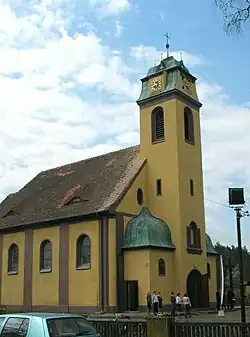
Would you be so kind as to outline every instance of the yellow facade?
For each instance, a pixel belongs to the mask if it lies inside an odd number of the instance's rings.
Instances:
[[[65,224],[66,220],[61,224],[53,223],[51,227],[32,227],[32,247],[28,247],[32,256],[32,274],[31,305],[37,307],[41,306],[53,307],[66,306],[74,311],[76,307],[88,310],[104,310],[105,306],[115,309],[118,305],[119,285],[129,281],[138,281],[138,308],[146,306],[146,293],[155,291],[160,292],[163,298],[164,304],[169,304],[170,292],[186,293],[188,275],[193,271],[199,271],[202,278],[206,275],[209,262],[211,274],[208,285],[210,302],[214,302],[217,289],[216,264],[216,256],[211,255],[207,256],[204,208],[200,120],[199,106],[195,83],[184,80],[180,73],[184,68],[178,67],[175,86],[169,92],[178,91],[178,95],[166,92],[156,94],[149,92],[148,97],[138,101],[140,106],[140,140],[139,155],[142,162],[146,159],[145,164],[133,180],[132,185],[125,191],[117,191],[124,197],[107,209],[92,214],[86,212],[86,219]],[[21,230],[11,234],[3,233],[2,248],[2,256],[1,305],[24,305],[25,273],[25,233]],[[122,249],[123,239],[128,229],[130,221],[138,216],[144,208],[148,209],[152,217],[152,223],[158,222],[170,229],[173,247],[167,247],[160,244],[153,247],[144,243],[135,249]],[[77,256],[77,240],[82,235],[86,235],[90,241],[91,262],[89,268],[78,268],[76,264]],[[152,111],[158,107],[162,108],[164,113],[164,140],[152,143]],[[40,246],[45,239],[52,243],[52,270],[40,270]],[[198,252],[190,252],[187,248],[187,227],[192,222],[196,223],[200,237],[200,248]],[[18,273],[9,275],[7,271],[8,249],[12,243],[18,244],[19,252],[19,260]],[[185,139],[184,111],[187,105],[193,116],[194,144],[190,144]],[[158,263],[161,258],[165,263],[165,274],[160,276]],[[92,201],[76,196],[74,207],[78,207],[77,203]],[[165,91],[168,82],[168,75],[164,72],[162,87]],[[71,171],[57,173],[57,178],[75,173]],[[142,225],[135,235],[143,237],[145,229]],[[143,199],[141,203],[137,201],[139,188],[143,193]],[[161,180],[161,193],[157,195],[157,180]],[[190,180],[194,181],[194,194],[190,195]],[[66,197],[77,191],[78,185],[66,193]],[[144,84],[143,96],[150,86]],[[104,165],[112,165],[112,159]],[[122,265],[123,274],[119,269]],[[67,276],[64,280],[64,270]],[[164,235],[168,235],[167,229]]]
[[[2,296],[1,300],[3,304],[18,306],[22,306],[23,302],[24,273],[24,232],[19,233],[11,234],[4,235],[3,239],[2,254],[3,252],[2,263],[2,273],[1,292]],[[18,273],[13,275],[8,274],[8,252],[9,248],[12,244],[16,244],[19,249],[19,260]]]
[[[89,307],[93,306],[95,307],[99,305],[99,251],[93,248],[99,243],[99,221],[91,221],[70,225],[69,236],[69,261],[71,261],[69,268],[69,306],[85,306]],[[77,270],[75,262],[76,260],[76,244],[78,237],[83,234],[88,235],[90,239],[92,248],[91,255],[91,268],[87,270]]]
[[[54,306],[58,305],[58,301],[59,291],[58,293],[59,285],[59,227],[53,227],[51,228],[46,228],[33,231],[33,252],[32,277],[33,275],[32,284],[32,302],[34,306]],[[52,244],[52,268],[51,272],[41,272],[39,266],[40,268],[40,249],[41,243],[45,240],[49,240]]]
[[[175,288],[175,277],[173,261],[173,253],[164,251],[156,250],[150,250],[150,292],[156,291],[160,292],[164,302],[164,304],[168,304],[169,298],[172,291],[176,292],[179,290]],[[160,258],[164,259],[165,263],[166,272],[165,276],[158,276],[158,262]]]
[[[148,167],[146,166],[148,165],[144,166],[139,174],[136,178],[132,185],[127,192],[125,196],[121,201],[119,205],[116,210],[118,212],[122,212],[136,215],[140,212],[141,208],[141,207],[136,201],[137,190],[143,187],[144,195],[144,201],[143,205],[146,206],[148,205],[147,198],[148,194],[147,193],[147,173]]]
[[[146,250],[142,250],[138,251],[129,251],[125,252],[125,281],[133,281],[138,280],[138,285],[139,305],[146,305],[146,295],[149,290],[150,292],[150,251]]]

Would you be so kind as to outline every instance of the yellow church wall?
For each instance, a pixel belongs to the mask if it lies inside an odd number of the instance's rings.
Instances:
[[[176,108],[176,100],[170,100],[170,101],[144,107],[141,109],[140,118],[140,154],[141,158],[147,158],[146,170],[147,176],[147,203],[149,208],[153,214],[167,222],[171,228],[173,239],[176,243],[179,238],[180,230],[179,226],[173,225],[179,223],[179,210],[178,193],[179,189],[178,166],[178,157],[176,131],[177,127],[175,110]],[[160,106],[165,110],[164,119],[166,140],[152,145],[151,134],[151,115],[152,111],[156,106]],[[162,189],[162,196],[156,196],[156,183],[157,179],[161,179]]]
[[[33,271],[32,280],[32,304],[35,306],[42,306],[49,305],[54,306],[59,304],[59,239],[59,227],[52,227],[50,228],[45,228],[33,231],[33,263],[32,267]],[[40,272],[39,268],[40,266],[40,244],[45,240],[50,240],[52,244],[52,272]]]
[[[217,278],[216,273],[217,270],[216,265],[216,257],[214,256],[208,256],[207,261],[210,265],[211,276],[209,279],[209,297],[210,303],[215,303],[216,301],[217,282]]]
[[[138,281],[139,303],[140,306],[146,306],[146,295],[148,291],[150,291],[150,250],[133,250],[131,251],[125,251],[124,258],[124,275],[125,281]]]
[[[203,179],[202,170],[201,150],[200,127],[200,123],[199,112],[192,109],[194,121],[195,144],[191,145],[185,142],[184,133],[184,123],[183,112],[186,105],[182,101],[177,101],[177,122],[179,126],[178,133],[178,150],[179,156],[178,158],[180,170],[179,176],[180,190],[181,222],[181,225],[185,228],[192,221],[196,222],[201,231],[201,245],[203,250],[205,250],[206,244],[205,228],[204,207]],[[194,196],[190,196],[190,179],[192,179],[194,183]],[[186,236],[183,234],[183,246],[186,247]]]
[[[114,219],[109,219],[109,305],[112,306],[116,306],[116,220]]]
[[[133,214],[138,214],[143,206],[147,208],[147,168],[148,167],[144,166],[127,192],[121,201],[118,207],[117,207],[116,211],[121,212]],[[144,201],[142,206],[141,207],[137,202],[137,191],[140,187],[143,191],[143,197]]]
[[[184,186],[180,185],[179,177],[180,171],[184,169],[179,166],[179,145],[177,133],[180,128],[177,118],[177,100],[164,101],[163,98],[160,103],[149,104],[145,106],[141,107],[140,118],[140,153],[142,158],[147,157],[147,181],[148,197],[147,199],[149,208],[152,214],[164,220],[170,227],[173,242],[177,248],[174,254],[175,275],[176,275],[175,283],[177,288],[180,288],[179,282],[183,279],[182,267],[183,263],[183,254],[186,248],[186,241],[184,245],[184,241],[186,234],[186,229],[179,225],[181,222],[181,215],[180,194],[182,194]],[[151,133],[151,115],[154,108],[159,106],[164,109],[165,142],[152,144]],[[162,195],[157,197],[156,190],[156,180],[161,178],[162,184]]]
[[[24,254],[25,236],[24,232],[18,232],[11,234],[7,234],[3,236],[3,243],[2,274],[1,290],[2,295],[1,304],[4,305],[23,305],[23,298],[24,276]],[[10,246],[15,243],[19,247],[18,269],[18,273],[10,275],[8,273],[8,250]]]
[[[69,268],[69,306],[98,306],[99,304],[99,234],[99,221],[89,221],[70,225],[69,232],[69,259],[70,263]],[[76,246],[77,240],[81,234],[88,235],[90,239],[91,243],[91,268],[86,270],[76,270]]]
[[[173,259],[173,252],[168,251],[154,250],[150,250],[150,290],[151,292],[155,291],[160,292],[163,299],[163,304],[169,304],[170,293],[173,291],[177,293],[177,289],[175,289],[174,276],[175,276],[174,272]],[[158,262],[160,258],[163,258],[165,262],[165,266],[166,270],[165,276],[158,276]]]

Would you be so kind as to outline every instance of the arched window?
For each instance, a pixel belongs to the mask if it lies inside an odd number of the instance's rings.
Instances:
[[[140,205],[144,204],[143,203],[143,193],[142,189],[139,188],[137,191],[137,203]]]
[[[195,222],[191,222],[189,226],[187,226],[187,248],[192,249],[201,250],[201,243],[200,230]]]
[[[158,261],[158,275],[161,276],[165,276],[166,272],[165,262],[163,258],[160,258]]]
[[[196,223],[192,222],[190,225],[190,243],[192,247],[195,247],[196,245],[196,235],[197,227]]]
[[[86,235],[82,235],[78,238],[76,248],[76,268],[81,269],[89,269],[91,264],[91,245],[90,238]]]
[[[194,123],[192,110],[188,107],[185,107],[184,112],[184,125],[185,141],[189,143],[194,144]]]
[[[207,263],[207,274],[210,279],[211,277],[211,268],[209,263]]]
[[[16,244],[12,244],[9,248],[8,253],[8,273],[16,273],[18,272],[18,268],[19,252],[18,246]]]
[[[152,143],[160,141],[162,141],[165,139],[164,122],[164,112],[162,108],[160,107],[156,107],[152,112],[151,118],[152,138]]]
[[[40,248],[40,270],[51,271],[52,269],[52,244],[49,240],[45,240],[41,243]]]

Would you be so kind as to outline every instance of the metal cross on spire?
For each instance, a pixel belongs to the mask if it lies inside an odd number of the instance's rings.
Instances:
[[[169,42],[170,37],[167,32],[166,34],[164,34],[166,38],[166,45],[167,53],[167,57],[169,57],[169,45],[170,47]]]

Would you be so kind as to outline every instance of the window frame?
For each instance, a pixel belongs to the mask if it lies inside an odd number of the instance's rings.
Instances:
[[[144,202],[144,194],[142,189],[140,188],[138,188],[137,191],[137,201],[138,205],[142,206]]]
[[[190,196],[194,196],[194,183],[193,179],[191,179],[189,180],[190,190]]]
[[[186,106],[185,105],[184,112],[184,134],[185,142],[191,145],[195,145],[195,136],[194,123],[194,119],[193,112],[190,107]]]
[[[52,272],[53,260],[53,246],[51,240],[47,239],[46,239],[42,241],[40,245],[40,258],[39,269],[40,273],[48,273]],[[50,249],[45,252],[46,245],[49,245]],[[46,262],[45,264],[45,260],[50,262],[48,267]],[[45,257],[45,255],[50,255],[49,258]]]
[[[159,258],[158,261],[158,276],[166,276],[166,264],[164,259],[163,258]]]
[[[209,279],[211,279],[211,266],[209,262],[207,262],[207,274]]]
[[[162,196],[162,179],[157,179],[156,182],[156,195],[158,196]]]
[[[202,252],[201,241],[201,236],[200,229],[194,221],[192,221],[186,228],[187,234],[186,232],[187,245],[187,249],[188,253],[193,254],[199,254],[199,256]]]
[[[87,270],[91,269],[91,240],[88,234],[81,234],[78,238],[76,242],[76,269],[79,270]],[[88,261],[83,263],[81,261],[83,258],[83,252],[85,248],[87,251]],[[84,246],[84,240],[87,239],[89,243]],[[87,249],[88,247],[88,251]]]
[[[16,243],[12,243],[9,247],[8,252],[8,256],[7,271],[8,275],[14,275],[18,274],[19,266],[19,248],[17,244]],[[14,254],[15,251],[15,256]]]
[[[158,106],[156,107],[155,107],[151,113],[151,140],[152,144],[163,142],[165,141],[165,115],[164,110],[162,107]],[[160,127],[162,135],[162,136],[157,135],[157,131]],[[161,119],[159,123],[159,119],[157,122],[157,118]],[[159,126],[161,123],[161,127]]]

